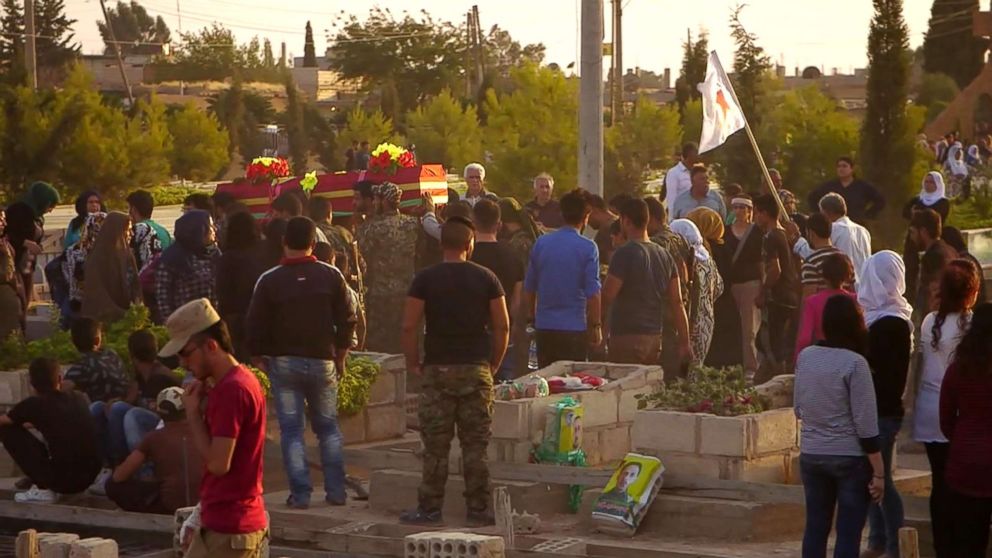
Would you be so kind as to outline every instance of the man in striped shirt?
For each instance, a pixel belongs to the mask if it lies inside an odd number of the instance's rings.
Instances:
[[[801,270],[802,295],[804,299],[818,292],[827,286],[822,274],[822,263],[832,254],[841,252],[832,245],[830,238],[832,230],[832,225],[829,220],[821,214],[817,213],[810,216],[807,222],[807,234],[809,243],[813,250],[803,262]]]

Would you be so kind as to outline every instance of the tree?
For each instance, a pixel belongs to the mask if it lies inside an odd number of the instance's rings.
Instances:
[[[182,42],[175,55],[174,71],[178,72],[174,79],[199,80],[222,80],[234,77],[235,73],[240,72],[247,74],[254,81],[282,82],[281,71],[273,65],[267,67],[262,50],[262,44],[258,37],[253,37],[247,44],[237,45],[232,31],[217,22],[194,33],[182,33]]]
[[[488,123],[482,145],[491,155],[491,163],[487,164],[487,181],[498,191],[524,199],[531,195],[531,180],[540,172],[550,172],[563,191],[577,186],[578,112],[577,80],[569,80],[559,71],[528,62],[510,71],[512,85],[511,92],[499,94],[492,90],[488,91],[486,101]]]
[[[917,106],[926,107],[926,122],[931,122],[941,113],[960,92],[959,88],[953,78],[945,74],[924,74],[917,87],[914,102]]]
[[[275,60],[270,39],[264,39],[263,47],[262,66],[267,69],[273,69],[277,66]]]
[[[308,171],[308,139],[305,132],[303,109],[299,93],[291,76],[287,76],[284,84],[287,98],[286,121],[286,130],[288,138],[290,159],[293,173],[298,176]]]
[[[0,17],[0,64],[4,69],[8,69],[23,56],[24,15],[21,2],[17,0],[1,0],[0,5],[1,12]]]
[[[780,158],[776,168],[782,173],[785,184],[802,199],[807,192],[821,183],[834,177],[836,160],[841,156],[850,156],[857,152],[859,137],[858,123],[836,100],[826,95],[816,85],[787,92],[777,98],[775,108],[768,114],[765,135],[781,139]]]
[[[275,111],[268,99],[256,93],[245,91],[240,73],[236,73],[230,88],[214,95],[208,99],[208,109],[229,133],[229,149],[232,156],[236,149],[244,158],[258,157],[263,147],[258,130],[259,126],[271,123],[276,119]]]
[[[424,162],[439,163],[447,167],[461,168],[467,163],[480,159],[482,152],[482,137],[475,106],[469,105],[463,108],[448,90],[443,90],[438,96],[431,99],[407,115],[407,136],[409,141],[416,145],[418,159]]]
[[[60,71],[69,63],[77,59],[81,47],[74,39],[73,27],[78,20],[67,18],[65,11],[64,0],[35,0],[35,18],[37,65],[40,73],[43,70]]]
[[[765,116],[772,108],[771,95],[777,86],[771,70],[771,63],[763,48],[757,44],[757,36],[747,31],[740,19],[744,5],[738,5],[731,16],[730,23],[731,35],[735,43],[735,50],[732,81],[743,112],[757,136],[759,144],[763,149],[763,153],[768,153],[768,149],[775,145],[766,138],[772,137],[760,133]],[[749,139],[742,133],[737,133],[715,154],[723,164],[727,180],[738,182],[747,187],[757,187],[763,183],[761,169]]]
[[[315,154],[324,169],[330,171],[343,169],[342,157],[337,151],[336,133],[335,128],[320,112],[314,103],[307,101],[303,107],[303,119],[311,153]]]
[[[689,100],[702,98],[696,86],[704,80],[709,52],[707,32],[701,31],[696,42],[692,41],[691,34],[683,45],[683,58],[680,77],[676,81],[675,87],[676,91],[676,100],[681,109]]]
[[[137,102],[134,113],[126,125],[126,148],[131,167],[129,177],[131,182],[137,185],[151,185],[167,180],[171,174],[170,160],[174,146],[174,141],[169,129],[165,106],[154,94],[149,100],[142,99]]]
[[[118,46],[122,55],[138,54],[153,55],[162,53],[162,45],[167,44],[171,41],[171,33],[164,19],[160,15],[153,19],[137,1],[133,0],[129,3],[118,0],[116,7],[108,7],[107,12]],[[97,25],[101,36],[105,44],[104,53],[110,55],[114,53],[111,36],[107,25],[103,20],[98,20]]]
[[[170,161],[172,173],[180,178],[199,181],[212,179],[227,166],[229,161],[228,144],[228,136],[221,128],[215,117],[199,109],[190,102],[169,116],[168,125],[174,144]]]
[[[317,63],[316,56],[314,39],[312,27],[310,21],[307,21],[305,32],[305,39],[304,54],[303,67],[309,67],[307,68],[317,67]]]
[[[330,67],[341,74],[342,78],[358,80],[366,92],[379,91],[383,97],[394,96],[382,104],[386,116],[394,121],[429,97],[437,94],[446,87],[452,89],[461,83],[465,52],[459,48],[462,32],[449,22],[435,20],[424,10],[417,19],[407,13],[400,19],[396,18],[389,9],[374,7],[363,22],[353,15],[339,18],[329,38]]]
[[[989,39],[974,37],[972,30],[973,13],[980,9],[979,0],[933,0],[928,30],[923,42],[924,71],[931,73],[942,73],[953,77],[960,89],[970,84],[979,73],[985,63],[984,56],[989,46]]]
[[[640,95],[635,103],[632,113],[623,119],[619,125],[608,129],[606,137],[607,153],[606,160],[610,162],[606,169],[606,182],[610,187],[610,196],[623,191],[637,196],[643,194],[643,181],[645,172],[653,161],[658,160],[667,161],[681,139],[683,130],[677,108],[671,105],[662,107],[657,105],[646,96]]]
[[[349,145],[353,142],[369,141],[373,149],[381,142],[403,143],[395,133],[392,121],[378,108],[373,113],[366,112],[361,106],[356,106],[348,115],[346,124],[339,137],[342,145]]]
[[[681,120],[683,131],[683,143],[688,142],[699,142],[701,137],[703,120],[703,111],[701,99],[694,99],[686,103],[682,110],[682,115]]]
[[[861,130],[861,166],[863,177],[876,186],[891,201],[907,199],[910,191],[917,186],[908,184],[914,163],[916,129],[908,128],[907,111],[910,65],[908,29],[902,15],[902,0],[873,0],[875,12],[871,24],[868,41],[868,58],[867,109]]]

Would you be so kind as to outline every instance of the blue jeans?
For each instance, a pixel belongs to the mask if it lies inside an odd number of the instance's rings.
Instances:
[[[140,444],[144,436],[156,429],[161,419],[159,415],[147,409],[139,407],[133,407],[125,415],[123,421],[123,428],[126,442],[129,451],[134,451]]]
[[[885,551],[887,558],[899,558],[898,530],[903,526],[904,518],[904,513],[902,500],[894,485],[892,473],[892,459],[896,438],[901,428],[902,418],[886,417],[878,417],[881,449],[885,472],[885,491],[881,505],[873,503],[869,509],[869,529],[868,548]]]
[[[837,508],[835,558],[858,558],[862,532],[866,519],[870,502],[868,486],[872,473],[867,457],[816,455],[804,454],[800,455],[800,469],[805,493],[806,523],[802,546],[802,558],[825,558],[828,539],[833,521],[834,509]]]
[[[305,424],[304,412],[308,411],[312,428],[319,444],[326,499],[333,502],[344,502],[346,498],[344,485],[345,477],[343,451],[343,438],[337,423],[337,379],[334,362],[307,358],[279,356],[269,359],[269,372],[281,435],[281,449],[293,499],[296,503],[307,504],[313,489],[310,479],[303,436]]]
[[[90,404],[90,412],[94,419],[97,429],[98,438],[101,444],[102,456],[106,464],[115,466],[124,460],[128,454],[128,448],[124,428],[124,417],[133,407],[129,404],[120,400],[111,404],[109,412],[107,410],[107,403],[100,401]]]

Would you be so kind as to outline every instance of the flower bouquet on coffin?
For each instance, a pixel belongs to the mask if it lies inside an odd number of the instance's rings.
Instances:
[[[286,159],[279,157],[260,157],[255,159],[247,166],[246,173],[246,179],[250,182],[257,184],[262,183],[274,184],[279,179],[290,177],[290,168]]]
[[[402,168],[412,168],[417,166],[417,162],[413,153],[404,148],[388,143],[382,143],[371,153],[368,168],[369,172],[375,174],[385,174],[392,175]]]

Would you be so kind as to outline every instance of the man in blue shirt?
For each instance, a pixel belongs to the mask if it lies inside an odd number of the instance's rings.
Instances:
[[[588,194],[579,188],[562,197],[560,204],[564,225],[556,231],[539,237],[532,250],[524,286],[527,295],[530,317],[536,330],[538,364],[543,368],[558,360],[585,361],[590,347],[598,347],[602,341],[600,300],[599,257],[597,246],[579,233],[586,225],[590,214]]]
[[[682,194],[674,201],[673,206],[668,208],[674,219],[686,218],[689,212],[699,207],[707,207],[716,211],[724,221],[727,216],[726,205],[720,192],[710,189],[708,170],[704,164],[695,164],[691,170],[691,188],[686,192]]]

